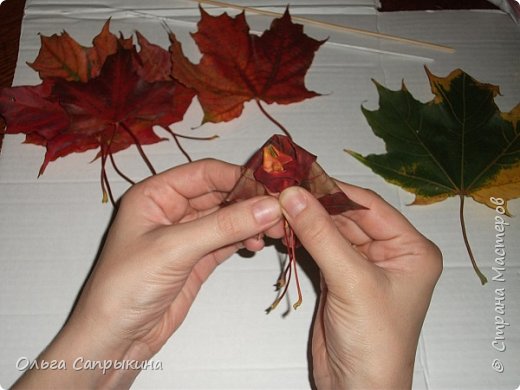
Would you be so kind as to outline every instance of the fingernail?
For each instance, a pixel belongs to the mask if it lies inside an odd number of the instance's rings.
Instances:
[[[276,220],[280,217],[281,213],[279,205],[276,199],[269,197],[258,201],[252,206],[252,210],[255,220],[260,224],[265,224]]]
[[[296,217],[299,213],[305,209],[307,205],[307,201],[305,196],[302,192],[298,187],[291,187],[284,191],[280,196],[280,202],[284,210],[292,217]]]

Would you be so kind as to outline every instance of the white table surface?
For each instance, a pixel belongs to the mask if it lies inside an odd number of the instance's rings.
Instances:
[[[449,54],[307,27],[306,33],[318,39],[331,38],[318,52],[306,79],[308,87],[325,95],[287,106],[269,105],[267,110],[291,130],[297,142],[317,155],[321,165],[333,176],[375,190],[398,208],[426,235],[442,248],[445,266],[424,325],[417,354],[414,381],[414,389],[516,389],[520,384],[520,219],[511,217],[506,233],[507,256],[505,282],[491,282],[482,287],[473,272],[461,238],[457,198],[428,206],[406,206],[414,197],[383,180],[341,150],[346,147],[364,154],[385,151],[382,141],[374,136],[359,107],[377,108],[378,95],[371,78],[394,90],[399,88],[403,79],[414,96],[424,102],[432,98],[423,65],[427,65],[434,74],[442,76],[459,67],[480,81],[500,85],[501,94],[496,100],[502,111],[508,111],[520,101],[520,28],[503,12],[451,11],[377,14],[374,1],[330,0],[319,6],[315,0],[292,1],[291,13],[452,46],[457,52]],[[15,366],[19,358],[33,359],[52,338],[63,323],[94,260],[113,211],[111,206],[101,204],[98,162],[90,163],[96,152],[71,155],[50,164],[42,177],[36,178],[45,151],[41,147],[21,144],[23,136],[7,135],[0,157],[0,385],[10,386],[21,373]],[[263,311],[275,297],[271,287],[279,270],[276,249],[269,247],[252,258],[232,257],[207,281],[182,327],[153,359],[160,362],[163,369],[144,371],[135,382],[134,389],[309,389],[307,352],[309,331],[316,297],[309,275],[302,275],[304,304],[285,318],[281,318],[284,306],[267,316]],[[199,54],[189,35],[199,17],[196,5],[188,1],[128,1],[28,0],[14,85],[39,84],[38,75],[25,64],[35,59],[39,48],[39,36],[65,31],[87,46],[109,15],[112,19],[112,31],[130,35],[137,29],[153,42],[168,47],[168,38],[161,22],[165,21],[181,40],[188,55],[195,61]],[[220,138],[212,143],[182,141],[193,158],[213,157],[241,164],[277,129],[251,104],[247,104],[242,116],[228,123],[204,125],[196,131],[200,135],[220,134]],[[482,270],[491,277],[495,246],[494,211],[470,200],[466,206],[468,235]],[[506,292],[504,318],[511,324],[505,328],[506,352],[498,352],[491,347],[495,336],[495,289],[504,287]],[[158,171],[185,162],[169,141],[144,148]],[[135,179],[146,177],[147,171],[134,148],[117,154],[119,165]],[[176,131],[189,134],[201,122],[201,107],[194,101],[183,121],[173,126]],[[271,23],[272,18],[247,15],[252,30],[263,31]],[[109,170],[114,192],[119,196],[127,185]],[[274,5],[277,11],[285,9],[275,0],[248,2],[248,5]],[[501,359],[506,370],[497,374],[491,367],[493,359]],[[404,54],[365,52],[349,47],[356,46]],[[520,201],[510,201],[510,212],[520,215]]]

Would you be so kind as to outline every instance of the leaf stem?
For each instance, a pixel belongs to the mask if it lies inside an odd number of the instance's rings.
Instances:
[[[112,165],[114,169],[119,175],[122,178],[130,184],[132,185],[136,183],[135,182],[122,172],[118,167],[115,162],[115,160],[112,153],[110,151],[109,156],[110,160]]]
[[[186,158],[189,161],[187,162],[192,162],[192,160],[190,156],[184,148],[183,148],[178,139],[178,135],[175,133],[171,131],[171,134],[177,146],[181,152]]]
[[[184,148],[183,148],[178,139],[179,135],[175,133],[170,129],[166,127],[164,127],[164,131],[165,129],[173,138],[177,146],[181,152],[186,158],[189,161],[187,162],[192,162],[192,160],[190,156]]]
[[[464,215],[464,205],[465,197],[462,193],[459,197],[460,199],[460,204],[459,215],[460,221],[464,242],[472,264],[473,268],[480,280],[482,285],[486,284],[487,280],[486,276],[482,273],[477,265],[468,240],[465,224]]]
[[[157,173],[144,151],[141,144],[138,139],[133,133],[123,122],[119,122],[119,125],[130,135],[134,142],[140,154],[148,168],[152,174],[152,175],[156,175]]]
[[[176,133],[167,127],[163,127],[163,129],[169,133],[173,138],[177,146],[181,152],[186,158],[188,162],[192,162],[191,158],[187,152],[182,146],[178,138],[181,138],[193,140],[198,140],[209,141],[218,138],[218,135],[215,135],[207,137],[201,137],[189,136]]]
[[[284,234],[285,241],[288,253],[288,257],[285,265],[276,284],[277,291],[279,291],[277,297],[270,307],[265,311],[268,313],[275,309],[281,301],[287,294],[293,271],[297,289],[298,299],[293,305],[293,309],[297,309],[301,305],[302,301],[302,292],[298,276],[295,250],[296,242],[294,232],[290,226],[286,223]]]
[[[270,115],[264,108],[260,102],[260,100],[256,99],[256,101],[257,105],[263,114],[273,123],[282,130],[285,135],[292,139],[292,137],[288,130],[279,122]]]
[[[201,137],[191,136],[175,133],[169,129],[165,129],[171,134],[175,134],[177,137],[192,140],[199,140],[208,141],[213,140],[219,138],[219,136],[218,135],[214,135],[206,137]]]
[[[112,206],[116,207],[116,203],[108,180],[108,177],[105,170],[103,168],[103,178],[105,182],[106,186],[106,189],[108,193],[109,198],[111,202]]]
[[[290,241],[289,248],[289,256],[291,260],[292,265],[294,269],[294,275],[297,289],[298,299],[293,305],[293,308],[296,309],[301,305],[302,301],[302,293],[298,275],[297,268],[295,249],[296,244],[294,231],[289,226],[289,237]]]
[[[105,165],[106,167],[106,162],[107,154],[106,150],[102,150],[101,163],[101,176],[100,178],[103,197],[102,198],[102,203],[107,203],[107,202],[109,198],[113,206],[115,206],[115,202],[113,196],[106,172]]]

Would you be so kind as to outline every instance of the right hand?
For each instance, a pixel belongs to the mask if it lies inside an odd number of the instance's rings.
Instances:
[[[442,270],[442,256],[438,248],[415,229],[404,216],[373,192],[343,183],[338,183],[342,190],[354,201],[367,208],[359,210],[351,210],[332,218],[314,197],[302,188],[292,187],[284,191],[280,196],[283,213],[302,244],[315,260],[321,271],[321,296],[312,334],[312,359],[314,380],[319,389],[375,389],[410,388],[418,339],[434,288]]]

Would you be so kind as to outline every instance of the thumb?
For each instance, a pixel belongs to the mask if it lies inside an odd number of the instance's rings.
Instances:
[[[253,198],[221,208],[213,213],[192,221],[168,227],[167,237],[175,237],[175,240],[170,241],[170,246],[175,246],[176,257],[181,261],[188,261],[190,266],[204,256],[219,249],[235,244],[262,233],[282,220],[282,215],[279,203],[274,197],[265,196]]]
[[[314,259],[321,271],[327,285],[331,289],[335,286],[344,288],[352,283],[357,276],[364,274],[367,263],[343,236],[337,228],[332,218],[315,197],[303,188],[299,187],[290,187],[281,193],[279,199],[282,207],[282,211],[289,224],[302,244]]]

